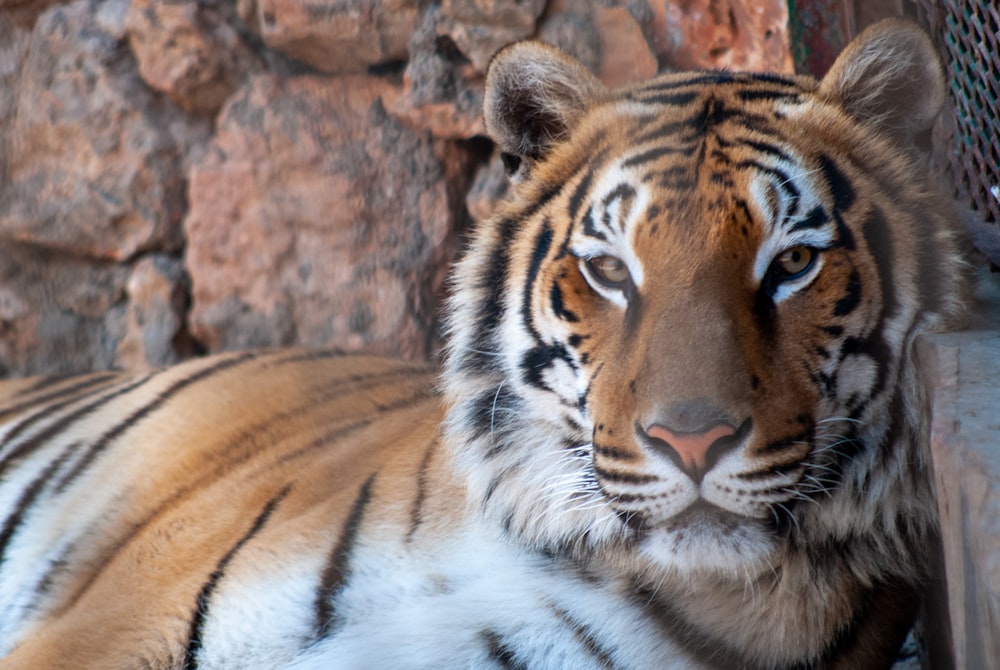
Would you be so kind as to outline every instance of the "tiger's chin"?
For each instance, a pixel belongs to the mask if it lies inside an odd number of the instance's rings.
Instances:
[[[739,578],[749,578],[772,567],[781,542],[771,526],[764,521],[730,512],[706,502],[699,501],[669,519],[642,529],[642,540],[637,545],[638,552],[653,572],[684,577],[721,576]]]

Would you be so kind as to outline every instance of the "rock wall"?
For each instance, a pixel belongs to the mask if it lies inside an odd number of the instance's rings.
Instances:
[[[535,36],[572,52],[611,85],[649,76],[666,65],[791,71],[785,0],[439,0],[74,0],[16,0],[0,4],[0,376],[117,367],[138,369],[170,363],[198,353],[243,347],[292,344],[329,345],[420,358],[432,357],[439,344],[438,309],[448,267],[470,220],[486,217],[504,190],[502,171],[480,126],[483,74],[493,51],[510,42]]]

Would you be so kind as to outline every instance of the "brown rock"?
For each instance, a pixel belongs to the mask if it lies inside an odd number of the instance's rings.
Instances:
[[[602,37],[592,19],[594,12],[586,8],[581,9],[578,4],[573,6],[577,9],[556,9],[550,7],[539,27],[535,38],[557,47],[573,56],[592,72],[597,73],[601,67],[602,45]]]
[[[385,112],[400,90],[375,78],[347,77],[330,80],[311,76],[287,80],[264,75],[233,97],[221,113],[217,136],[203,161],[193,169],[190,180],[190,213],[184,225],[188,235],[187,261],[193,287],[192,333],[211,350],[289,343],[338,346],[422,358],[430,355],[438,293],[450,255],[468,166],[464,152],[404,126]]]
[[[794,69],[787,29],[788,19],[788,3],[784,0],[686,0],[682,2],[651,2],[654,16],[652,25],[654,52],[669,64],[680,69],[724,68],[738,70],[792,73]]]
[[[413,127],[430,130],[435,136],[450,139],[465,139],[485,132],[482,122],[483,77],[445,31],[450,23],[435,6],[426,12],[413,35],[410,46],[411,56],[404,73],[404,92],[390,107],[391,113],[406,120]]]
[[[441,4],[444,31],[480,73],[485,73],[489,61],[497,50],[508,44],[534,35],[536,22],[546,6],[545,0],[443,0]]]
[[[624,6],[615,8],[598,9],[595,14],[594,21],[601,40],[601,55],[600,66],[596,73],[604,84],[615,87],[654,76],[657,71],[657,59],[650,50],[639,24]]]
[[[128,269],[115,265],[93,263],[7,241],[0,244],[0,376],[22,376],[44,373],[67,373],[110,368],[115,358],[115,346],[124,333],[124,286]]]
[[[419,0],[373,0],[362,3],[350,0],[238,0],[238,11],[247,23],[262,36],[267,46],[324,72],[333,73],[360,73],[372,65],[406,58],[409,38],[418,20]]]
[[[195,143],[199,135],[183,136],[189,130],[172,106],[166,106],[146,89],[121,43],[121,35],[110,30],[123,30],[127,4],[78,2],[48,10],[37,21],[15,95],[16,114],[10,130],[9,152],[5,157],[8,184],[0,184],[0,235],[61,249],[78,255],[125,260],[143,249],[176,249],[181,243],[179,223],[184,207],[182,160],[186,142]]]
[[[115,351],[115,365],[125,369],[140,370],[168,365],[195,354],[195,347],[187,332],[185,319],[189,298],[189,283],[181,261],[165,255],[152,255],[141,259],[134,265],[125,287],[128,303],[125,319],[125,332]]]
[[[138,63],[140,75],[155,90],[165,93],[186,110],[198,112],[216,112],[238,85],[242,75],[260,68],[256,59],[241,41],[236,31],[225,19],[224,5],[196,0],[166,3],[155,0],[131,0],[126,21],[129,43]]]

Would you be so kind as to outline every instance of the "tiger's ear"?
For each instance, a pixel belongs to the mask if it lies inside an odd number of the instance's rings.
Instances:
[[[580,63],[557,48],[538,42],[520,42],[505,47],[494,56],[488,68],[484,100],[484,121],[488,134],[499,146],[509,174],[514,182],[525,175],[533,162],[543,157],[551,147],[568,136],[570,130],[590,101],[605,91],[604,86]]]
[[[877,127],[907,144],[916,134],[929,129],[945,102],[946,90],[941,64],[931,40],[923,30],[911,22],[897,19],[888,19],[874,24],[865,30],[845,48],[821,82],[818,91],[820,97],[840,106],[862,124]]]

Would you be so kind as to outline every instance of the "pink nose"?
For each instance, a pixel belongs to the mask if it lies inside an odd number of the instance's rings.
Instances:
[[[690,473],[699,473],[704,472],[706,464],[706,456],[711,445],[721,438],[735,434],[737,429],[727,424],[716,424],[702,432],[675,432],[661,425],[653,424],[646,431],[649,437],[661,440],[669,445],[678,455],[686,470]]]

